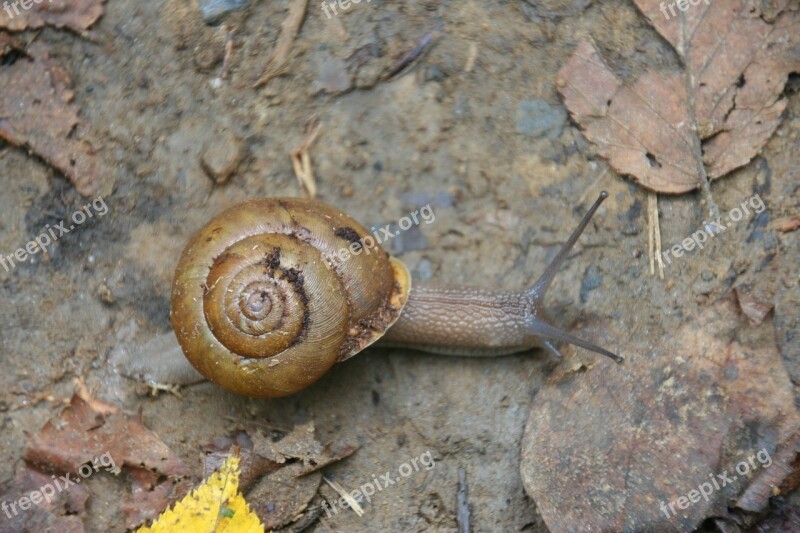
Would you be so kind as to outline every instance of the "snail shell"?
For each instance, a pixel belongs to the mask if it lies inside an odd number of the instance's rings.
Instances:
[[[379,339],[400,315],[410,290],[410,277],[405,266],[376,245],[369,247],[352,244],[370,234],[362,225],[340,211],[318,201],[293,198],[270,198],[248,201],[222,212],[192,237],[182,253],[173,283],[170,319],[185,356],[200,373],[223,388],[254,397],[277,397],[291,394],[317,381],[333,364],[345,360]],[[345,261],[331,263],[326,259],[353,245],[358,250]]]

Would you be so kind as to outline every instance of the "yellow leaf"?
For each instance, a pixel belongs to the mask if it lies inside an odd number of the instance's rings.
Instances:
[[[264,527],[255,513],[251,511],[244,498],[238,489],[239,477],[239,456],[230,455],[219,471],[214,473],[203,483],[171,508],[164,511],[151,526],[140,528],[136,533],[173,533],[177,532],[220,533],[264,533]]]

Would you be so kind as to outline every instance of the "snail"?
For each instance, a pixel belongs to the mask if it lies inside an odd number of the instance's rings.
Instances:
[[[171,295],[171,324],[186,358],[205,378],[228,390],[251,397],[277,397],[289,395],[313,384],[335,364],[346,360],[377,341],[390,346],[405,346],[424,351],[456,355],[503,355],[541,347],[560,357],[554,341],[564,341],[622,362],[622,357],[550,325],[543,297],[569,252],[608,193],[603,191],[533,287],[517,292],[457,286],[413,285],[406,265],[386,253],[370,236],[366,228],[341,211],[316,200],[293,198],[266,198],[247,201],[225,210],[199,230],[188,242],[178,262]],[[342,248],[352,252],[342,261],[330,261]]]

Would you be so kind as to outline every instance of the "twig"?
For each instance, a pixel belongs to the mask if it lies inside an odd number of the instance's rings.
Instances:
[[[435,29],[429,32],[419,39],[414,47],[400,58],[390,70],[388,74],[384,76],[384,80],[390,81],[396,78],[410,65],[418,59],[438,41],[439,34],[444,24],[440,21],[437,25]]]
[[[224,55],[222,68],[221,79],[227,80],[229,76],[230,63],[233,53],[234,47],[234,43],[233,39],[234,33],[233,31],[228,31],[226,37],[224,49]]]
[[[655,223],[654,228],[656,256],[659,268],[659,278],[663,280],[664,278],[664,267],[662,253],[662,248],[660,228],[660,221],[657,200],[657,194],[654,193],[654,219]]]
[[[323,476],[323,480],[332,488],[342,497],[343,497],[348,504],[359,517],[362,517],[364,513],[363,509],[357,501],[342,487],[336,482],[330,480]]]
[[[289,8],[289,12],[286,18],[281,25],[281,32],[279,36],[275,47],[262,76],[255,84],[256,88],[264,86],[274,77],[284,74],[287,70],[286,64],[291,48],[303,22],[307,8],[308,0],[293,0]]]
[[[658,263],[659,278],[664,280],[664,268],[662,256],[660,228],[657,198],[657,193],[648,191],[648,246],[650,266],[650,274],[655,276],[655,263]]]
[[[654,242],[654,233],[655,229],[654,225],[652,203],[651,199],[653,194],[649,190],[647,193],[648,205],[647,209],[648,227],[648,252],[650,275],[655,276]]]
[[[180,391],[180,385],[170,384],[163,384],[155,382],[149,381],[145,383],[151,397],[157,397],[160,392],[166,392],[172,394],[178,398],[183,400],[183,396]]]
[[[305,140],[293,150],[290,155],[294,171],[300,185],[309,197],[314,198],[317,192],[317,189],[310,158],[309,149],[318,136],[321,125],[315,118],[309,125],[308,129],[310,130]]]
[[[460,467],[458,470],[459,479],[457,495],[457,517],[458,533],[470,533],[470,513],[468,501],[468,488],[465,469]]]
[[[470,46],[468,53],[467,61],[465,67],[465,72],[469,73],[473,70],[478,53],[478,49],[477,45],[473,41]]]

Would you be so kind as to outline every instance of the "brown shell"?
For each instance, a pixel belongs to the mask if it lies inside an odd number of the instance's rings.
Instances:
[[[248,201],[228,209],[206,224],[187,244],[180,259],[173,282],[171,313],[172,326],[187,358],[207,379],[233,392],[254,397],[276,397],[292,394],[319,379],[332,365],[351,356],[377,340],[398,318],[410,291],[410,277],[404,265],[386,254],[365,228],[344,213],[318,201],[293,198],[268,198]]]

